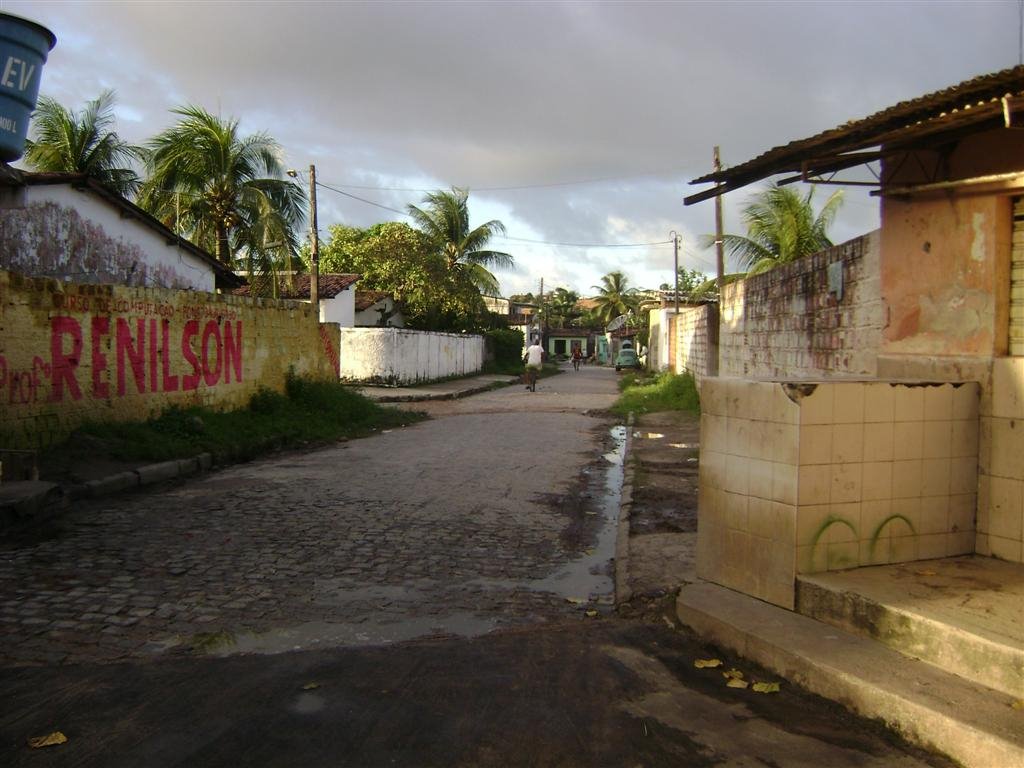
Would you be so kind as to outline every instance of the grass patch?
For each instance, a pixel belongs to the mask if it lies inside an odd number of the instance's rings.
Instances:
[[[693,376],[688,373],[679,375],[666,372],[655,375],[643,372],[631,372],[622,376],[619,382],[621,395],[610,410],[624,416],[632,411],[638,414],[661,411],[680,410],[698,413],[700,409],[699,396]]]
[[[171,408],[154,418],[141,422],[91,423],[80,426],[69,440],[47,450],[40,461],[45,465],[63,465],[85,455],[100,453],[120,461],[160,461],[191,457],[203,452],[211,452],[217,462],[244,461],[276,449],[298,447],[364,435],[379,429],[404,425],[427,418],[424,414],[383,407],[336,382],[289,377],[284,395],[264,388],[253,395],[247,408],[222,412],[203,407]]]

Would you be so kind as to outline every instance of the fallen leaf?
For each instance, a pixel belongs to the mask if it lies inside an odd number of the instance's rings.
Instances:
[[[598,611],[596,610],[586,610],[585,615],[589,618],[593,618],[598,616]]]
[[[778,693],[780,690],[780,684],[777,682],[768,683],[764,682],[753,683],[752,689],[756,692],[765,694],[770,693]]]
[[[727,687],[744,689],[748,687],[748,682],[744,680],[737,678],[730,678],[727,683]]]
[[[68,741],[67,737],[60,731],[56,731],[45,736],[29,738],[28,745],[32,748],[39,748],[63,744]]]
[[[317,682],[309,682],[302,686],[302,690],[313,690],[319,688],[320,684]]]
[[[696,659],[694,663],[695,668],[701,669],[708,668],[715,668],[721,666],[722,664],[721,660],[717,659]]]
[[[732,668],[727,671],[722,673],[724,677],[731,679],[738,679],[742,680],[744,676],[743,672],[735,668]]]
[[[1011,708],[1018,710],[1024,710],[1024,699],[1017,699],[1010,704]]]
[[[571,604],[578,605],[587,602],[586,599],[577,597],[567,597],[565,601]]]

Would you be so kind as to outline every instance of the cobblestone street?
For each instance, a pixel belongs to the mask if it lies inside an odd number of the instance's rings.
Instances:
[[[534,395],[515,387],[435,409],[435,419],[415,426],[302,454],[284,455],[215,472],[184,483],[78,505],[49,539],[5,545],[0,552],[0,615],[5,639],[0,654],[5,664],[52,664],[186,653],[267,650],[364,644],[439,633],[479,634],[495,627],[582,615],[591,599],[601,605],[610,601],[609,562],[585,565],[582,581],[565,566],[587,557],[602,521],[608,446],[611,422],[570,409],[555,388],[585,389],[589,407],[611,404],[615,383],[609,375],[546,379]],[[557,397],[560,407],[543,409]]]

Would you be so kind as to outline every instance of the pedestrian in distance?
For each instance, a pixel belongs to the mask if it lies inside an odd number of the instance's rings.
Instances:
[[[574,370],[578,371],[583,358],[582,352],[579,346],[573,347],[571,357]]]
[[[545,354],[544,350],[540,343],[539,339],[534,339],[533,343],[527,349],[523,359],[526,366],[526,371],[527,389],[535,392],[537,376],[543,365]]]

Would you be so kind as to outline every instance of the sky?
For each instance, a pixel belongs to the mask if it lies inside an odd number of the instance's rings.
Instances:
[[[0,1],[0,9],[45,24],[59,40],[43,71],[41,92],[76,110],[107,88],[117,91],[117,133],[139,144],[175,122],[170,109],[190,103],[239,122],[243,133],[267,132],[280,143],[288,168],[317,167],[319,237],[328,238],[331,224],[362,226],[404,218],[397,212],[421,202],[426,190],[468,188],[472,226],[497,218],[507,230],[492,246],[513,255],[515,268],[496,272],[504,295],[562,287],[592,296],[603,275],[620,269],[635,288],[655,288],[673,278],[672,231],[681,237],[680,266],[714,275],[714,251],[700,248],[699,237],[714,231],[714,205],[710,201],[683,207],[683,197],[705,188],[688,182],[711,171],[713,147],[719,144],[724,167],[742,163],[768,150],[971,78],[1020,63],[1020,0],[803,2],[302,2],[192,2]],[[831,235],[840,243],[878,227],[878,202],[864,187],[850,187]],[[725,231],[744,234],[740,211],[758,186],[725,195]],[[821,203],[836,187],[816,187],[815,199]]]

